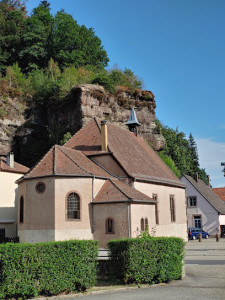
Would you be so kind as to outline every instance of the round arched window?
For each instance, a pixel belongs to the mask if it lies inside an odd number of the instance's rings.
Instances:
[[[44,193],[44,192],[46,188],[46,187],[45,183],[41,182],[37,183],[37,184],[35,188],[38,193]]]

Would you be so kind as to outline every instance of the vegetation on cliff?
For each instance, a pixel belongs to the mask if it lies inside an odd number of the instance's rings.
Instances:
[[[104,69],[108,64],[109,59],[100,39],[96,36],[93,28],[86,28],[83,24],[81,27],[71,15],[62,10],[58,12],[53,16],[50,12],[50,4],[46,1],[41,1],[40,5],[33,9],[32,13],[29,17],[26,12],[26,8],[22,1],[18,0],[1,0],[0,5],[0,71],[3,81],[7,80],[21,90],[23,97],[26,93],[47,99],[50,97],[60,97],[70,90],[72,86],[82,83],[96,83],[103,86],[113,94],[116,86],[121,85],[136,88],[142,88],[142,82],[135,76],[131,70],[126,69],[122,71],[117,68],[110,71]],[[28,91],[24,87],[31,86]],[[9,78],[12,74],[14,81]],[[20,80],[23,76],[23,82]]]

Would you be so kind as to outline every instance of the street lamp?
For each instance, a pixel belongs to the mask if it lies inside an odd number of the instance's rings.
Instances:
[[[225,162],[221,162],[221,166],[224,166],[223,170],[221,171],[224,172],[224,176],[225,178]]]

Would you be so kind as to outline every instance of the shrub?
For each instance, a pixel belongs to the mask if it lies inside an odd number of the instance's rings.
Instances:
[[[97,242],[93,241],[67,241],[65,242],[53,242],[34,244],[6,244],[0,246],[0,278],[1,282],[0,291],[0,299],[11,298],[24,298],[36,297],[39,295],[53,295],[67,291],[84,290],[94,285],[96,278],[96,272]]]
[[[166,282],[177,279],[180,279],[182,275],[183,259],[184,243],[182,239],[170,237],[169,238],[163,237],[151,238],[150,236],[145,238],[141,238],[118,240],[109,241],[108,246],[110,250],[110,258],[111,274],[112,278],[120,279],[124,283],[130,283],[134,282],[139,283],[153,283]]]

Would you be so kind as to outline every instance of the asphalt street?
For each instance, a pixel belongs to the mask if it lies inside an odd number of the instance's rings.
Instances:
[[[98,291],[89,292],[83,295],[72,295],[52,297],[54,299],[61,300],[65,299],[69,300],[81,298],[83,300],[101,300],[105,299],[110,300],[118,300],[122,299],[137,300],[153,299],[156,300],[160,299],[173,300],[175,299],[180,300],[187,300],[191,299],[202,300],[212,300],[216,299],[225,300],[225,239],[221,239],[220,242],[216,242],[215,239],[209,239],[207,240],[203,239],[202,243],[197,240],[188,242],[185,249],[185,276],[183,280],[174,281],[168,284],[155,285],[151,286],[142,286],[141,288],[135,287],[129,287],[106,290],[103,289]]]

